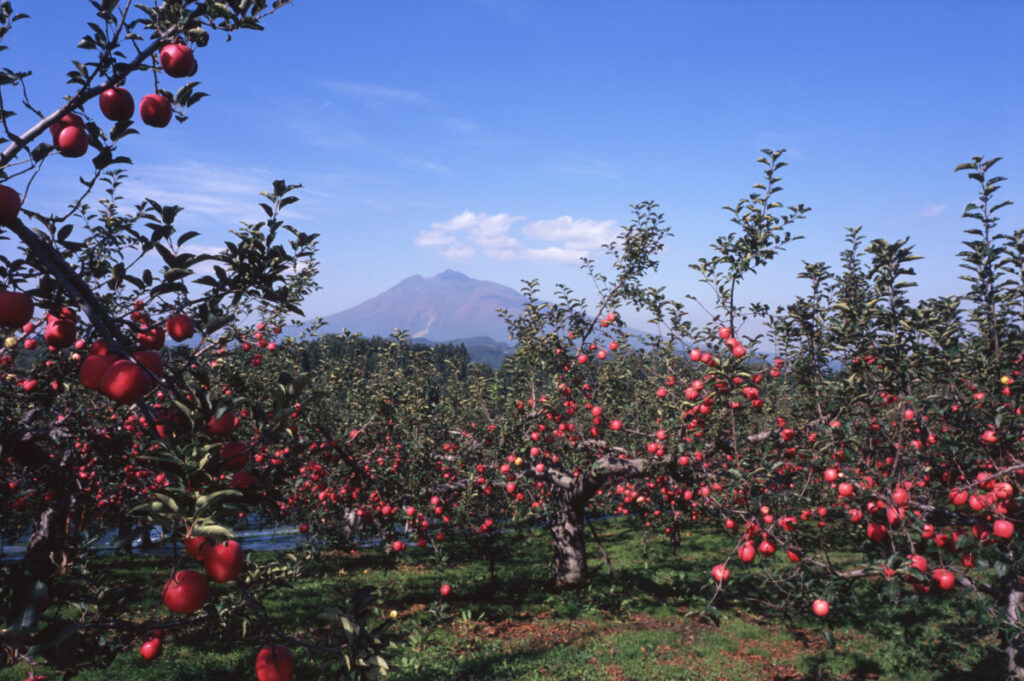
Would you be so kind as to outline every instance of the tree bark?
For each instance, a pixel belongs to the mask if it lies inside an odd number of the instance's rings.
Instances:
[[[68,505],[66,497],[59,497],[50,503],[40,514],[29,540],[23,560],[23,567],[35,577],[43,581],[48,581],[58,571],[61,560],[60,554],[64,551],[66,540],[65,530],[68,516]]]
[[[558,587],[572,586],[585,582],[588,576],[585,546],[584,519],[583,504],[574,501],[567,493],[557,494],[555,511],[551,521],[551,530],[554,548],[554,558],[555,580]]]
[[[1007,678],[1016,681],[1024,681],[1024,635],[1019,631],[1007,633],[1007,645],[1008,663]],[[1016,589],[1011,590],[1007,600],[1006,613],[1007,622],[1015,628],[1020,628],[1021,610],[1024,605],[1024,590]]]

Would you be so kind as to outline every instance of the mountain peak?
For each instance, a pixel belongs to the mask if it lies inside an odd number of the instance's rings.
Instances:
[[[490,281],[473,279],[462,273],[449,269],[431,277],[410,276],[386,291],[352,308],[324,317],[326,332],[337,332],[344,328],[370,336],[374,335],[389,336],[395,328],[407,330],[412,338],[426,338],[438,342],[483,336],[502,341],[508,338],[507,326],[496,310],[500,308],[516,311],[522,309],[525,299],[521,293],[509,287]]]
[[[448,269],[436,275],[431,279],[442,281],[465,282],[470,280],[469,276],[451,269]]]

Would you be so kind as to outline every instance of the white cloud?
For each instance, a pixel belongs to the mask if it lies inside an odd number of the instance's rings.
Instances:
[[[558,242],[564,242],[566,248],[585,251],[593,248],[597,248],[611,241],[617,233],[617,226],[615,222],[610,220],[602,221],[575,219],[570,216],[562,216],[558,218],[536,221],[526,224],[522,231],[526,235],[540,240]]]
[[[450,174],[451,172],[448,168],[440,164],[412,157],[405,157],[402,161],[406,164],[414,167],[424,169],[439,174]]]
[[[943,203],[923,207],[918,214],[922,217],[933,217],[937,216],[945,211],[947,207],[947,205]]]
[[[462,259],[474,256],[478,249],[488,258],[501,261],[524,260],[562,264],[574,264],[598,247],[614,238],[616,230],[615,222],[578,219],[568,216],[527,222],[525,217],[501,213],[495,215],[465,211],[447,220],[432,223],[430,229],[422,230],[415,240],[416,245],[426,248],[437,248],[445,258]],[[553,242],[557,245],[531,245],[528,241]]]
[[[428,99],[418,92],[372,84],[347,81],[337,81],[333,80],[326,83],[327,87],[337,93],[354,97],[368,104],[394,103],[415,104],[420,105],[428,103]]]
[[[457,244],[449,247],[442,251],[444,257],[455,260],[464,260],[472,258],[476,252],[472,247]]]
[[[121,194],[131,203],[137,203],[148,197],[164,205],[177,205],[185,207],[182,217],[198,214],[233,226],[242,221],[253,221],[262,219],[266,216],[257,204],[265,200],[259,194],[272,188],[272,177],[271,173],[191,161],[169,166],[139,166],[122,188]],[[289,210],[290,219],[297,219],[297,211]]]
[[[556,170],[570,175],[610,179],[618,179],[619,177],[614,164],[598,159],[581,155],[572,154],[563,156],[555,162],[554,166]]]
[[[438,230],[422,230],[415,240],[415,244],[422,247],[436,247],[449,245],[455,243],[455,237]]]

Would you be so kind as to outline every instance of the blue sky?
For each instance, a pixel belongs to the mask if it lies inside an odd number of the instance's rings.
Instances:
[[[657,200],[674,232],[654,282],[679,299],[689,292],[708,297],[686,265],[709,253],[707,244],[731,225],[722,205],[735,203],[761,175],[755,160],[762,147],[788,148],[781,200],[814,208],[796,230],[806,236],[760,275],[744,294],[776,305],[787,301],[806,286],[794,277],[802,260],[837,261],[846,226],[863,225],[867,238],[909,238],[924,259],[918,263],[920,295],[953,294],[967,289],[954,277],[964,206],[976,189],[954,166],[976,154],[1006,157],[996,168],[1009,178],[1003,198],[1020,199],[1024,172],[1024,4],[1017,2],[518,2],[480,1],[364,3],[300,0],[266,20],[266,32],[214,37],[198,54],[200,88],[212,95],[194,108],[187,124],[143,130],[122,147],[135,161],[126,195],[186,205],[180,226],[201,229],[201,245],[215,248],[239,220],[258,220],[257,193],[277,177],[305,185],[289,218],[297,227],[322,233],[323,289],[307,302],[309,314],[328,314],[356,304],[412,274],[432,275],[449,268],[516,287],[520,279],[540,277],[547,292],[560,281],[591,293],[576,257],[600,254],[599,244],[630,216],[630,203]],[[4,65],[34,70],[29,92],[40,109],[55,109],[89,9],[88,2],[19,2],[14,6],[34,16],[9,33]],[[38,208],[64,204],[88,160],[50,159],[29,200]],[[135,75],[127,85],[138,101],[151,85],[148,75]],[[1004,228],[1024,227],[1020,205],[1004,211]]]

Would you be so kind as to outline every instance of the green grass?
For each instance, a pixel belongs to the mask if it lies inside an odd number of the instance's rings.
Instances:
[[[831,595],[833,611],[825,622],[798,608],[780,611],[765,605],[774,595],[760,592],[751,574],[758,568],[734,567],[728,589],[715,601],[719,621],[701,615],[712,591],[708,568],[730,552],[731,538],[708,531],[695,531],[677,548],[658,538],[644,542],[627,523],[612,521],[596,524],[617,575],[614,580],[593,541],[589,542],[591,582],[583,587],[559,592],[551,583],[550,538],[542,531],[500,538],[493,547],[497,558],[494,579],[475,547],[459,544],[446,545],[444,562],[427,551],[408,550],[397,561],[376,551],[321,556],[304,576],[274,591],[264,600],[278,627],[295,633],[311,630],[318,612],[330,606],[329,585],[349,593],[362,586],[376,586],[381,598],[380,617],[397,610],[396,629],[401,641],[392,661],[394,681],[423,681],[436,679],[597,680],[723,679],[728,680],[862,679],[934,681],[999,677],[1003,660],[994,638],[971,630],[967,593],[919,597],[908,592],[897,606],[882,603],[877,596],[880,584],[864,581],[845,584]],[[100,681],[186,681],[213,678],[253,678],[252,661],[263,640],[257,631],[207,628],[168,635],[163,658],[145,664],[137,654],[137,640],[106,669],[83,673],[77,678]],[[113,558],[98,561],[107,582],[123,586],[139,619],[163,619],[167,614],[158,601],[159,587],[173,568],[166,560]],[[297,651],[296,679],[320,678],[305,651]],[[27,675],[27,666],[0,671],[0,681],[19,681]],[[442,603],[437,590],[444,581],[454,586],[454,593]],[[831,627],[836,645],[828,648],[825,627]],[[232,587],[218,584],[214,593],[230,593]],[[250,556],[256,562],[266,562],[271,555]]]

